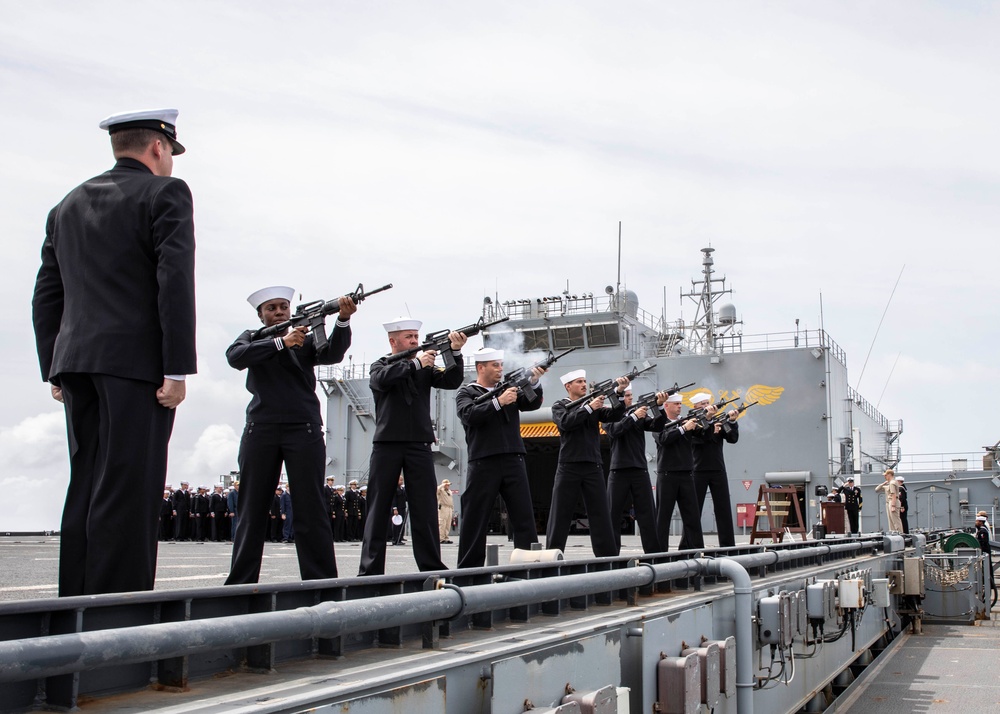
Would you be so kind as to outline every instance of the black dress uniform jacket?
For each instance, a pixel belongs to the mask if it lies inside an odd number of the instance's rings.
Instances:
[[[322,423],[320,404],[315,392],[316,384],[314,366],[340,363],[351,344],[351,329],[349,323],[337,321],[324,349],[316,350],[312,333],[307,335],[303,344],[298,348],[278,348],[275,339],[253,339],[254,331],[248,330],[242,333],[227,350],[226,354],[229,365],[239,370],[248,369],[246,388],[253,396],[247,408],[247,422],[274,423]]]
[[[138,160],[121,158],[113,169],[80,185],[49,213],[33,304],[33,320],[43,380],[57,382],[62,373],[98,373],[161,384],[164,376],[196,373],[193,210],[190,190],[182,179],[157,176]]]
[[[526,454],[520,430],[520,412],[538,410],[544,401],[541,385],[534,385],[535,399],[529,400],[523,393],[519,393],[516,401],[502,407],[495,397],[475,405],[475,400],[490,390],[477,383],[472,383],[460,388],[456,397],[457,414],[465,429],[469,461],[500,454]]]
[[[370,370],[370,386],[374,399],[377,418],[373,442],[415,442],[430,443],[435,441],[430,416],[430,388],[455,389],[461,386],[464,372],[463,360],[460,353],[454,353],[456,366],[446,370],[435,367],[427,368],[417,367],[413,360],[405,359],[388,365],[383,357],[372,364]]]
[[[587,405],[567,409],[570,399],[563,398],[552,404],[552,417],[560,433],[560,448],[558,460],[560,463],[579,462],[602,464],[600,441],[599,423],[617,421],[625,415],[626,407],[621,401],[617,407],[604,407],[593,412]]]

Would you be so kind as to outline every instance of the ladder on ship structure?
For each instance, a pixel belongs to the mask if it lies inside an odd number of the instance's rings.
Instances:
[[[798,498],[797,489],[793,486],[784,486],[778,487],[760,486],[754,522],[750,537],[750,545],[767,540],[777,543],[781,542],[786,534],[790,536],[795,533],[805,534],[804,522]],[[788,517],[794,513],[796,517],[794,521]]]
[[[324,380],[324,388],[326,391],[325,384],[330,383],[335,384],[339,390],[348,401],[363,431],[367,431],[363,417],[367,417],[374,420],[374,416],[372,412],[372,399],[368,397],[363,397],[351,384],[349,380],[343,379]]]

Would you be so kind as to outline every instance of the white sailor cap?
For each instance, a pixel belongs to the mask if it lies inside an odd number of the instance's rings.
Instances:
[[[577,369],[564,374],[560,378],[563,385],[580,378],[586,378],[586,370],[582,369]]]
[[[676,393],[671,395],[667,398],[666,403],[683,403],[683,397],[680,393]]]
[[[903,476],[895,476],[895,480],[898,481],[902,482],[906,480],[905,479]]]
[[[99,128],[107,131],[112,134],[125,129],[134,128],[146,128],[162,133],[170,139],[173,155],[183,154],[187,149],[177,141],[176,125],[178,113],[178,109],[168,108],[133,111],[111,115],[100,122]]]
[[[416,320],[405,316],[401,316],[383,324],[384,329],[389,333],[407,330],[419,330],[422,325],[422,321]]]
[[[699,392],[691,397],[692,404],[697,404],[704,401],[710,401],[712,397],[711,393],[705,392]]]
[[[625,387],[624,392],[631,392],[633,389],[633,385],[631,382]]]
[[[369,489],[368,488],[367,485],[360,487],[360,491],[365,492]]]
[[[294,289],[287,286],[269,286],[256,291],[247,297],[248,303],[257,310],[263,303],[276,299],[284,299],[290,302],[294,296]]]
[[[352,479],[347,483],[352,484],[357,484],[359,483],[357,479]]]
[[[503,361],[504,357],[504,350],[482,347],[473,354],[475,362],[480,362]]]
[[[986,522],[987,521],[987,517],[982,515],[977,515],[975,519],[977,521],[982,521]]]

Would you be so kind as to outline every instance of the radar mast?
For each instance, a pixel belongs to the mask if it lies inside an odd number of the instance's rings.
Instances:
[[[682,300],[686,297],[692,300],[697,306],[694,322],[688,326],[689,334],[688,339],[689,349],[698,354],[717,354],[722,352],[722,339],[736,340],[742,334],[734,331],[736,325],[742,325],[742,321],[736,320],[736,307],[728,303],[716,308],[715,303],[724,296],[732,293],[731,289],[726,287],[726,277],[713,277],[714,273],[712,253],[716,250],[710,246],[701,250],[704,256],[702,263],[703,267],[701,280],[692,280],[692,290],[688,293],[681,293]]]

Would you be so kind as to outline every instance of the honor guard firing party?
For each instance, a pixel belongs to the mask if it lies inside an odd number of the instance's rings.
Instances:
[[[227,584],[256,583],[266,541],[294,544],[302,580],[338,578],[335,542],[361,542],[360,576],[384,574],[387,544],[411,543],[418,570],[444,570],[440,547],[452,544],[456,519],[459,568],[483,567],[491,513],[502,499],[505,531],[517,550],[537,549],[542,525],[545,550],[560,558],[582,501],[594,556],[619,555],[622,517],[629,503],[646,553],[666,551],[674,506],[684,522],[680,548],[703,548],[701,514],[710,491],[721,547],[736,544],[723,446],[738,444],[741,408],[729,408],[706,391],[683,398],[678,387],[633,395],[632,383],[645,369],[595,383],[583,368],[559,370],[556,361],[573,349],[520,368],[532,355],[467,342],[495,324],[482,319],[464,328],[421,335],[422,322],[406,315],[384,322],[388,351],[369,368],[375,423],[367,478],[340,484],[325,475],[326,449],[316,367],[341,363],[352,344],[352,326],[366,297],[392,289],[392,284],[292,307],[293,286],[261,286],[248,296],[250,328],[238,335],[224,354],[231,368],[245,372],[250,397],[239,446],[238,479],[228,487],[166,483],[167,448],[177,408],[186,396],[186,375],[196,374],[195,236],[191,193],[184,181],[171,177],[174,158],[186,152],[178,137],[175,108],[115,114],[98,123],[109,134],[115,166],[70,191],[49,213],[32,304],[34,333],[42,378],[65,409],[71,475],[61,522],[59,596],[150,590],[154,585],[158,541],[233,541]],[[558,434],[558,454],[547,522],[536,525],[521,427],[522,415],[549,406]],[[468,472],[461,494],[435,477],[431,394],[452,394],[468,450]],[[647,432],[656,444],[655,495],[644,454]],[[402,306],[406,296],[391,293],[380,298]],[[601,455],[610,443],[610,464]]]

